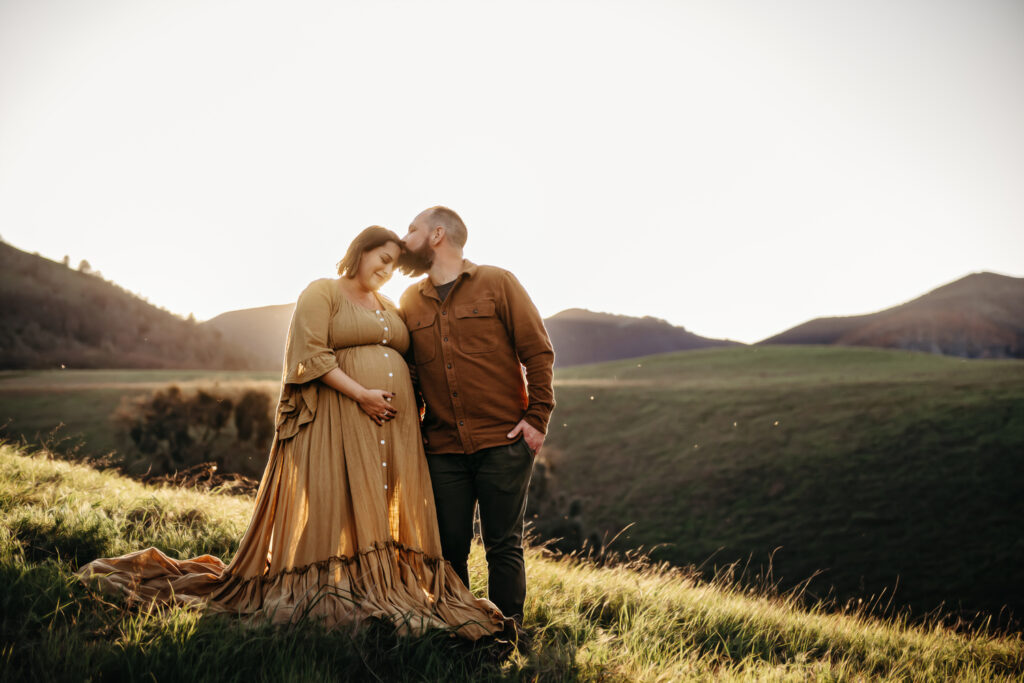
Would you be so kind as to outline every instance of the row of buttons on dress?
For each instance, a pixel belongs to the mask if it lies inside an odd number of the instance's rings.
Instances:
[[[386,337],[382,340],[382,344],[387,342],[387,336],[385,333],[384,337]],[[379,309],[375,312],[379,316],[383,315]],[[379,320],[381,322],[386,322],[384,317],[380,317]],[[385,358],[389,357],[389,354],[385,351],[384,356]],[[387,332],[389,328],[385,326],[383,331]],[[393,377],[393,373],[389,372],[388,375],[389,377]]]
[[[381,336],[385,337],[383,338],[381,343],[387,343],[387,335],[385,334]],[[382,316],[382,312],[379,310],[374,311],[378,316]],[[379,317],[379,322],[386,322],[383,317]],[[381,438],[380,443],[381,445],[385,445],[385,440]],[[389,353],[385,351],[384,356],[385,358],[389,357]],[[382,466],[386,468],[387,464],[386,461],[382,462]],[[388,485],[385,482],[384,487],[385,491],[388,489]],[[387,332],[389,327],[385,326],[383,331]],[[393,373],[389,372],[387,376],[392,377]]]

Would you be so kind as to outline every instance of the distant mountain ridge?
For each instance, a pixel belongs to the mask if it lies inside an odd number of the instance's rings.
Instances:
[[[88,272],[82,272],[0,242],[0,368],[90,367],[135,368],[279,369],[294,303],[230,311],[203,323],[184,320]],[[763,340],[759,344],[806,344],[868,346],[928,352],[970,358],[1024,358],[1024,279],[985,272],[968,275],[899,306],[866,315],[815,319]],[[619,315],[572,308],[544,320],[556,351],[556,366],[563,367],[683,350],[738,345],[735,341],[702,337],[658,318]]]
[[[604,313],[598,313],[573,307],[544,320],[555,350],[555,366],[562,367],[644,356],[675,351],[741,345],[735,341],[705,338],[673,325],[664,320],[648,316],[641,318]]]
[[[815,319],[763,340],[758,344],[812,344],[872,347],[920,351],[967,358],[1024,358],[1024,279],[987,272],[973,273],[936,289],[912,301],[871,314],[846,317],[829,317]]]
[[[864,346],[918,351],[970,358],[1024,358],[1024,279],[985,272],[972,274],[938,288],[910,302],[875,313],[856,316],[816,318],[758,343],[772,344]],[[676,351],[737,345],[735,341],[702,337],[655,317],[634,317],[572,308],[544,320],[556,352],[556,368]],[[261,358],[261,368],[279,369],[293,304],[229,311],[205,323]]]
[[[202,326],[214,330],[248,351],[257,359],[261,369],[281,369],[285,343],[291,318],[296,304],[292,303],[229,311],[203,322]]]
[[[573,308],[566,310],[544,320],[555,350],[555,366],[560,367],[628,358],[681,350],[737,345],[737,342],[704,338],[657,318],[649,317],[638,318]],[[256,355],[265,369],[280,368],[283,349],[294,304],[280,305],[226,312],[203,323]]]
[[[85,368],[248,369],[254,369],[258,363],[255,357],[226,340],[218,333],[191,320],[185,320],[153,305],[90,272],[84,267],[78,270],[0,242],[0,369]]]

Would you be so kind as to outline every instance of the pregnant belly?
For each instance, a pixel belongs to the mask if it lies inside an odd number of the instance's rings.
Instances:
[[[379,345],[367,345],[343,348],[336,351],[336,356],[340,369],[368,389],[379,389],[399,393],[411,392],[411,383],[407,365],[401,355],[392,348]]]

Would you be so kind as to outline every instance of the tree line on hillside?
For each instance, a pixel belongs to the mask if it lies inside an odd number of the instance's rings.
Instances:
[[[0,369],[60,368],[157,368],[252,369],[255,364],[250,354],[225,340],[214,330],[205,329],[192,318],[182,319],[105,280],[84,261],[75,271],[66,257],[63,264],[21,251],[0,242]]]

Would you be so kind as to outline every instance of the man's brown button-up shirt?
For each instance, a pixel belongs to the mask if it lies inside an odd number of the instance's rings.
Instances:
[[[507,434],[522,419],[544,433],[554,406],[552,383],[553,349],[539,313],[519,281],[508,270],[466,262],[443,303],[429,278],[409,287],[401,297],[401,314],[411,334],[410,361],[414,365],[418,388],[425,402],[423,429],[427,453],[473,453],[482,449],[509,443]]]

